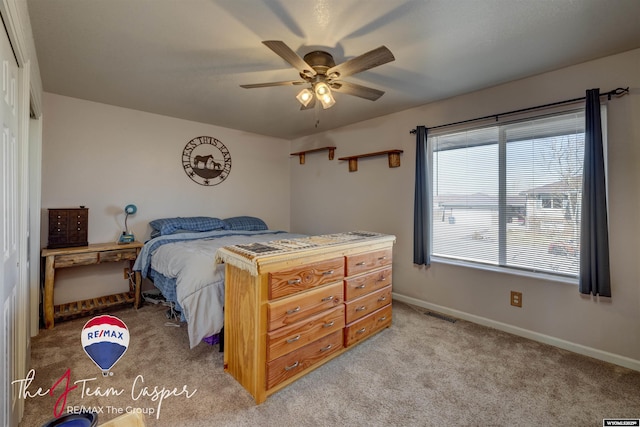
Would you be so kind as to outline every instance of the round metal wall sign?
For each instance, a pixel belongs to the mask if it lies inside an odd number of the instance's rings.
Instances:
[[[207,136],[200,136],[189,141],[185,147],[182,154],[182,161],[184,170],[188,177],[198,184],[205,186],[212,186],[222,183],[228,176],[231,169],[231,157],[229,151],[223,143],[215,138]]]

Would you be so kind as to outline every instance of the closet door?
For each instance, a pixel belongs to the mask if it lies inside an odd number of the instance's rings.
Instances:
[[[0,381],[2,401],[0,405],[0,425],[13,427],[17,425],[18,413],[18,397],[17,388],[11,385],[11,381],[18,378],[18,363],[19,355],[25,353],[17,348],[18,311],[19,257],[19,234],[20,172],[19,167],[20,149],[18,145],[19,121],[18,117],[19,111],[17,103],[18,79],[18,67],[4,26],[0,26],[0,184],[0,275],[2,279],[0,294],[0,305],[2,312],[0,338]]]

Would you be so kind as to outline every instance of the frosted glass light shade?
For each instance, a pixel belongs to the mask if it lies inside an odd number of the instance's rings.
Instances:
[[[296,97],[300,103],[304,106],[308,106],[313,99],[313,92],[306,88],[301,91],[300,91]]]

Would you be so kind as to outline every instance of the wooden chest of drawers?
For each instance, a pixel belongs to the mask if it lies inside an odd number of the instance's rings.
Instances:
[[[221,250],[232,257],[226,259],[225,298],[225,369],[252,394],[257,403],[262,403],[267,397],[309,372],[341,354],[349,348],[391,325],[392,255],[393,236],[378,235],[377,239],[366,239],[325,248],[309,249],[270,256],[266,255],[251,258],[252,268],[242,265],[247,259],[234,261],[234,251]]]
[[[84,246],[88,246],[88,208],[80,208],[48,209],[48,249],[68,247]]]

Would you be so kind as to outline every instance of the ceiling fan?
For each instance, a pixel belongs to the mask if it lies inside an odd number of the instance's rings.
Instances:
[[[396,60],[388,48],[382,46],[337,65],[329,52],[317,50],[308,53],[302,58],[282,41],[269,40],[261,42],[294,67],[299,73],[301,80],[239,85],[244,88],[255,88],[294,85],[307,85],[296,97],[302,105],[301,110],[313,108],[317,97],[325,110],[336,103],[331,91],[355,96],[374,101],[384,94],[384,91],[340,80],[343,78],[384,64]]]

